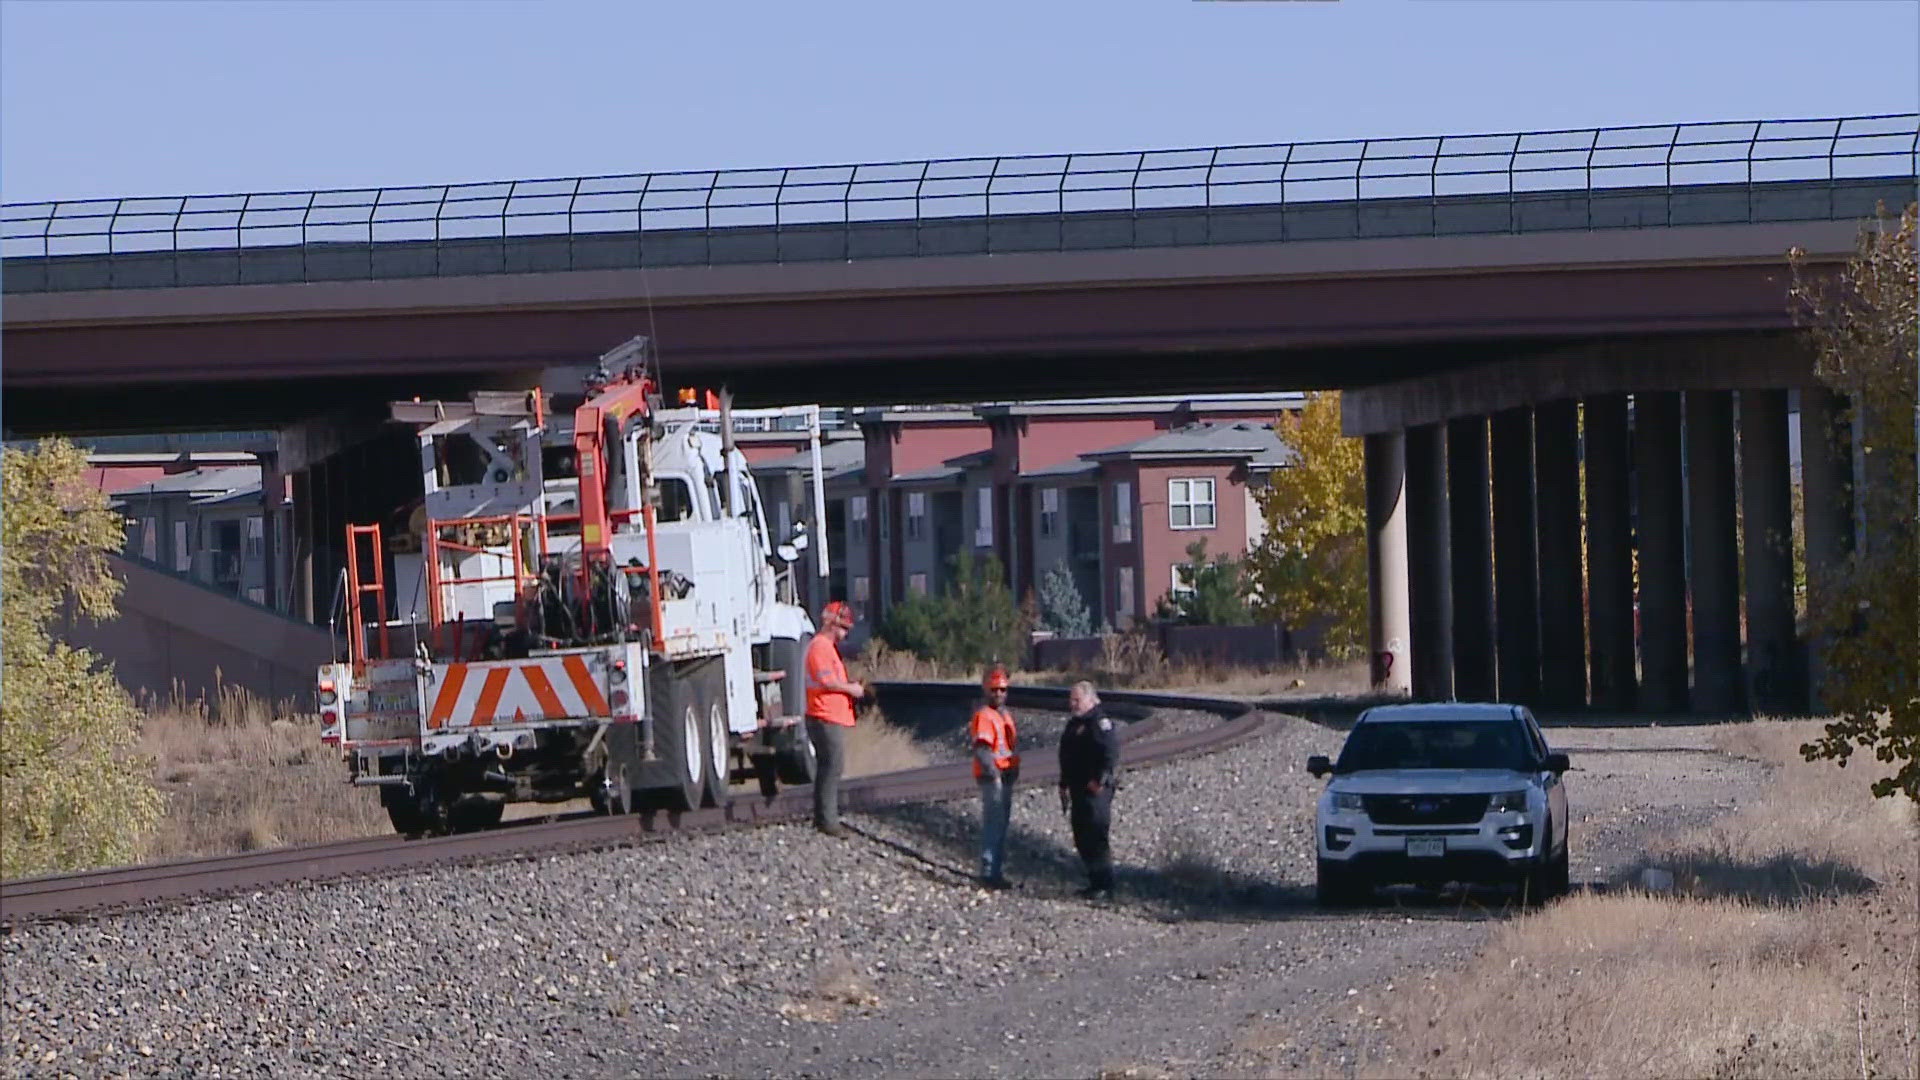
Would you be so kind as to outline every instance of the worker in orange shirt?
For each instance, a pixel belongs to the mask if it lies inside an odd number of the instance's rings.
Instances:
[[[807,647],[804,664],[806,683],[806,727],[817,761],[813,790],[815,828],[834,838],[845,835],[838,818],[839,785],[845,762],[846,732],[855,725],[855,704],[871,699],[873,693],[870,684],[850,680],[838,647],[855,624],[855,614],[845,602],[831,601],[823,610],[820,628]]]
[[[1010,886],[1004,876],[1004,853],[1014,789],[1019,773],[1019,757],[1015,750],[1017,734],[1014,720],[1006,705],[1010,681],[1004,667],[995,665],[983,677],[984,700],[972,716],[970,731],[973,754],[973,772],[980,789],[982,809],[982,848],[980,882],[988,888],[1003,889]]]

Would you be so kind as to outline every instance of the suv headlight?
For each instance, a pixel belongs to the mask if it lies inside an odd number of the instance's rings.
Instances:
[[[1364,809],[1362,796],[1356,793],[1334,792],[1331,797],[1331,805],[1333,810],[1358,812]]]
[[[1490,797],[1489,812],[1525,812],[1528,808],[1528,794],[1525,789],[1496,793]]]

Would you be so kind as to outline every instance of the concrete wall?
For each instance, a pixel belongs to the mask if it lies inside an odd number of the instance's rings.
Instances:
[[[118,557],[111,559],[113,572],[126,584],[119,601],[120,617],[104,624],[70,619],[59,635],[70,643],[95,650],[113,663],[117,679],[137,696],[166,699],[177,685],[187,699],[215,698],[221,685],[242,687],[270,701],[293,699],[299,709],[310,708],[317,667],[331,660],[332,650],[327,628],[307,625],[253,604],[234,599],[175,575]]]

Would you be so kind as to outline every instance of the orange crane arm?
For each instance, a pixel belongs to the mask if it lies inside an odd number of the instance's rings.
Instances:
[[[630,416],[649,414],[648,398],[657,389],[650,378],[630,376],[607,385],[575,411],[574,443],[579,477],[582,595],[590,595],[592,566],[598,561],[611,559],[612,523],[606,500],[606,478],[609,473],[607,420],[618,430]],[[641,513],[647,538],[651,627],[655,649],[664,649],[664,634],[655,540],[655,515],[651,499],[642,497]],[[617,580],[624,582],[624,572]]]

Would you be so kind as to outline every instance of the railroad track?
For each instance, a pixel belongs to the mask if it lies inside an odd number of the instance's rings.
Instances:
[[[812,814],[809,788],[783,788],[776,796],[736,795],[727,807],[676,813],[661,811],[615,816],[583,815],[566,820],[513,823],[482,832],[414,840],[389,836],[0,882],[0,925],[6,928],[49,919],[72,920],[244,894],[264,888],[438,866],[493,862],[617,847],[673,835],[705,833],[805,818]],[[1101,694],[1111,714],[1131,720],[1122,731],[1127,769],[1224,749],[1260,734],[1275,720],[1244,703],[1207,697],[1114,691]],[[960,761],[843,781],[840,804],[849,811],[971,795],[975,789],[969,763]],[[881,683],[880,694],[891,705],[960,703],[979,691],[968,683]],[[1164,735],[1164,721],[1150,714],[1154,709],[1181,709],[1217,714],[1221,725]],[[1015,707],[1065,711],[1066,690],[1047,687],[1015,687],[1009,701]],[[1042,755],[1023,771],[1023,780],[1049,782],[1058,774],[1052,755]]]

